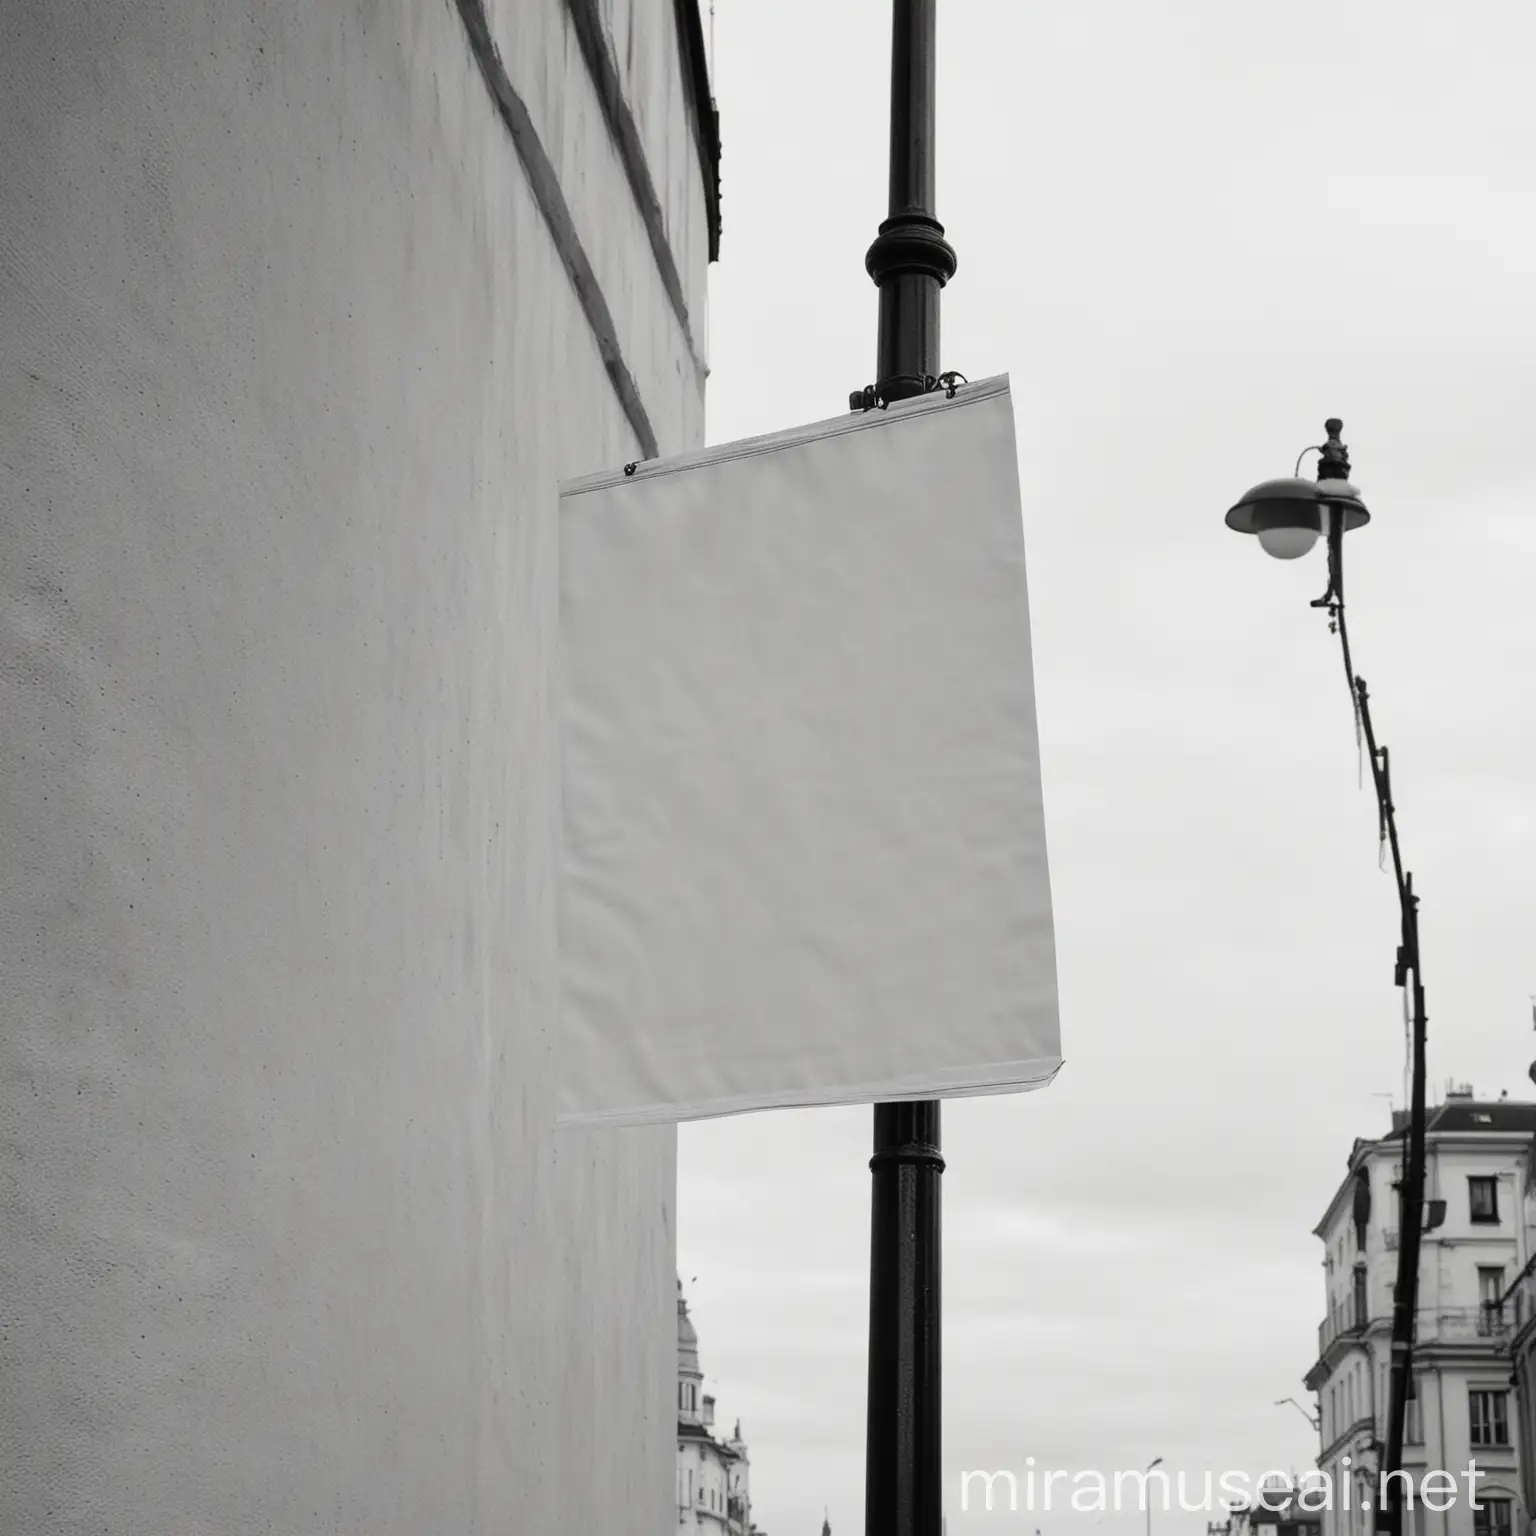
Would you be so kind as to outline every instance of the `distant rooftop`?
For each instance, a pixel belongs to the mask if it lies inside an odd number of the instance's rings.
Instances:
[[[1536,1134],[1536,1103],[1515,1101],[1507,1099],[1483,1100],[1456,1091],[1439,1105],[1428,1108],[1426,1114],[1426,1134],[1475,1132]],[[1387,1139],[1401,1138],[1408,1130],[1409,1114],[1404,1110],[1393,1110],[1392,1131]]]
[[[1483,1134],[1526,1137],[1530,1143],[1528,1158],[1532,1176],[1536,1178],[1536,1102],[1515,1101],[1505,1095],[1492,1099],[1477,1097],[1471,1085],[1450,1083],[1442,1103],[1426,1106],[1426,1138]],[[1380,1137],[1357,1137],[1349,1150],[1347,1161],[1348,1173],[1336,1190],[1313,1235],[1321,1237],[1361,1175],[1359,1165],[1375,1151],[1379,1155],[1402,1156],[1397,1144],[1406,1140],[1409,1126],[1408,1111],[1393,1109],[1390,1132]]]
[[[1288,1496],[1275,1507],[1264,1504],[1254,1506],[1238,1511],[1249,1525],[1254,1527],[1268,1525],[1321,1529],[1321,1513],[1302,1508],[1297,1504],[1294,1496]]]

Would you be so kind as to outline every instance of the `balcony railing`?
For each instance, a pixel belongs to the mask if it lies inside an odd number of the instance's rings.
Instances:
[[[1511,1321],[1506,1312],[1492,1307],[1421,1308],[1418,1317],[1417,1338],[1419,1343],[1438,1342],[1449,1343],[1485,1341],[1495,1343],[1507,1342],[1511,1332]]]
[[[1417,1315],[1416,1343],[1478,1343],[1507,1344],[1515,1326],[1512,1314],[1517,1308],[1507,1306],[1502,1309],[1481,1306],[1436,1308],[1421,1306]],[[1338,1339],[1362,1333],[1367,1321],[1354,1306],[1346,1305],[1336,1317],[1326,1319],[1319,1326],[1319,1358]],[[1391,1317],[1390,1313],[1376,1320],[1390,1327]],[[1532,1316],[1531,1302],[1527,1300],[1525,1316]]]
[[[1536,1273],[1526,1272],[1519,1276],[1516,1283],[1505,1296],[1502,1311],[1512,1334],[1536,1319]]]
[[[1352,1297],[1350,1302],[1341,1308],[1339,1313],[1324,1320],[1319,1326],[1319,1341],[1318,1352],[1320,1357],[1325,1354],[1331,1344],[1340,1338],[1361,1333],[1368,1322],[1368,1314],[1356,1306]]]

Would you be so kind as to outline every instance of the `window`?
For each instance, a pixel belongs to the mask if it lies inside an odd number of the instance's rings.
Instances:
[[[1512,1536],[1512,1505],[1510,1499],[1484,1497],[1479,1505],[1474,1505],[1474,1536]]]
[[[1471,1445],[1476,1446],[1506,1446],[1510,1445],[1507,1405],[1508,1392],[1499,1390],[1472,1389],[1470,1395]]]
[[[1369,1321],[1368,1312],[1367,1274],[1364,1268],[1356,1268],[1353,1277],[1353,1310],[1352,1325],[1357,1328],[1364,1327]]]
[[[1502,1267],[1480,1267],[1478,1271],[1480,1305],[1479,1332],[1486,1336],[1496,1332],[1501,1313],[1501,1302],[1504,1289],[1504,1271]]]
[[[1470,1218],[1473,1223],[1486,1224],[1499,1224],[1497,1197],[1497,1178],[1487,1176],[1473,1176],[1468,1178]]]
[[[1421,1446],[1424,1442],[1422,1408],[1422,1386],[1421,1379],[1416,1376],[1412,1378],[1410,1390],[1411,1394],[1406,1404],[1404,1439],[1405,1444]]]

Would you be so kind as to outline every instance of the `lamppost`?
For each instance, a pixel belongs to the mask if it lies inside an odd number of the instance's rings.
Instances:
[[[865,1521],[866,1536],[940,1536],[942,1527],[941,1336],[940,1105],[927,1102],[876,1105],[874,1113]],[[850,409],[866,410],[926,393],[940,384],[940,290],[956,270],[956,257],[934,215],[935,192],[937,0],[893,0],[888,214],[866,256],[866,269],[880,292],[876,383],[850,395]]]
[[[1152,1507],[1150,1494],[1147,1490],[1147,1484],[1151,1471],[1163,1464],[1163,1458],[1159,1455],[1149,1463],[1144,1476],[1144,1490],[1147,1494],[1146,1513],[1146,1536],[1152,1536]]]
[[[1275,1401],[1275,1406],[1292,1405],[1301,1413],[1314,1431],[1320,1430],[1320,1418],[1310,1413],[1293,1396]]]
[[[1393,1317],[1388,1434],[1381,1465],[1375,1516],[1376,1528],[1390,1536],[1402,1536],[1400,1481],[1407,1403],[1412,1392],[1412,1367],[1421,1239],[1424,1223],[1426,1060],[1427,1020],[1420,964],[1418,905],[1411,874],[1404,871],[1391,791],[1389,751],[1376,743],[1366,683],[1354,673],[1345,616],[1342,559],[1344,533],[1367,524],[1370,515],[1349,479],[1351,468],[1339,419],[1329,419],[1315,483],[1297,477],[1267,481],[1253,488],[1225,514],[1228,527],[1253,536],[1275,558],[1292,559],[1305,555],[1322,536],[1327,542],[1328,588],[1311,606],[1328,610],[1331,629],[1338,634],[1357,724],[1369,754],[1382,839],[1390,845],[1400,911],[1401,936],[1395,964],[1395,985],[1411,990],[1412,1024],[1411,1093],[1407,1153],[1400,1182],[1400,1234]]]

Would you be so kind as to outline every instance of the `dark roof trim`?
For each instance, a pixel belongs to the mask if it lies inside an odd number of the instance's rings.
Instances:
[[[699,374],[706,371],[693,337],[689,313],[673,251],[666,230],[663,212],[636,124],[624,95],[619,70],[595,0],[564,0],[609,133],[622,164],[647,233],[661,280]]]
[[[674,0],[679,39],[683,51],[684,85],[703,172],[709,239],[709,262],[718,262],[721,228],[720,197],[720,165],[721,151],[718,113],[712,92],[707,51],[698,0]]]
[[[1429,1108],[1426,1115],[1426,1133],[1536,1134],[1536,1104],[1519,1101],[1488,1101],[1453,1099]],[[1393,1111],[1394,1126],[1387,1140],[1402,1140],[1409,1128],[1409,1117],[1406,1111]]]
[[[689,1440],[709,1444],[718,1454],[723,1461],[732,1461],[741,1459],[741,1454],[731,1448],[731,1446],[719,1440],[701,1425],[680,1419],[678,1423],[678,1440]]]
[[[645,458],[659,457],[657,440],[634,379],[625,362],[613,317],[581,241],[555,172],[522,99],[514,89],[492,38],[482,0],[455,0],[467,34],[470,48],[520,159],[532,191],[592,332],[605,368]]]

